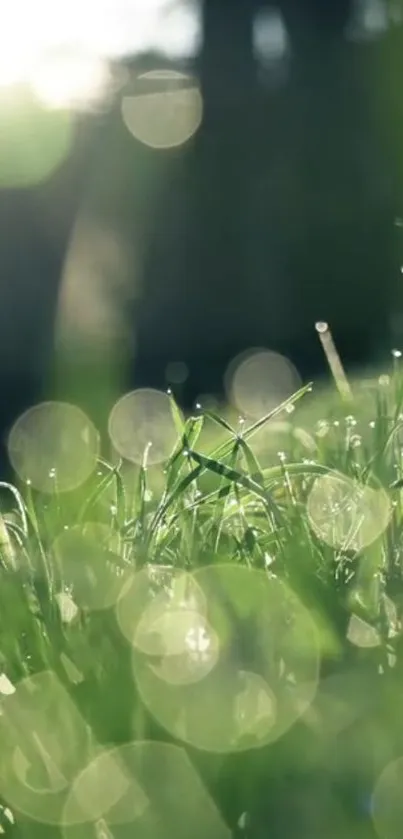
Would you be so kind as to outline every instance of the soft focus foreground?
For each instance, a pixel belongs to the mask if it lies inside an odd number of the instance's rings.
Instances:
[[[69,403],[49,402],[34,406],[15,423],[7,444],[19,487],[2,483],[1,560],[0,792],[3,802],[0,830],[9,836],[78,838],[162,837],[371,836],[388,839],[400,837],[403,746],[400,713],[403,689],[402,594],[403,379],[396,350],[390,374],[352,384],[349,399],[307,385],[259,418],[265,399],[248,401],[250,422],[227,410],[218,415],[200,408],[186,420],[169,393],[140,389],[119,399],[111,411],[105,441],[84,412]],[[255,371],[267,358],[260,354],[246,373],[241,361],[229,383],[235,405],[246,399]],[[296,373],[285,366],[288,390]]]

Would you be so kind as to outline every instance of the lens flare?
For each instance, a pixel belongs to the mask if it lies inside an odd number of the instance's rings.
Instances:
[[[0,719],[0,792],[10,806],[32,819],[48,824],[59,825],[71,783],[87,762],[93,748],[88,728],[63,685],[51,671],[43,671],[27,678],[17,684],[15,692],[2,698],[2,713]]]
[[[209,836],[219,839],[230,839],[230,834],[212,798],[202,782],[184,750],[176,746],[163,743],[140,741],[102,751],[76,778],[66,805],[62,822],[64,839],[108,839],[131,836],[146,837],[150,839],[165,839],[170,836],[179,839],[188,839],[190,826],[193,839],[204,839]]]
[[[22,481],[30,483],[35,489],[48,493],[67,491],[75,489],[85,482],[95,470],[99,452],[100,441],[98,432],[89,418],[76,406],[66,403],[53,401],[41,403],[33,407],[20,416],[13,426],[8,438],[8,452],[13,469]]]
[[[227,393],[230,400],[242,414],[253,419],[258,419],[268,413],[293,394],[300,387],[301,381],[297,371],[288,359],[274,352],[263,349],[258,349],[238,356],[229,366],[225,379]]]
[[[321,476],[315,480],[308,498],[307,509],[310,526],[318,538],[334,548],[359,552],[380,537],[388,525],[391,513],[391,502],[385,491],[381,488],[376,489],[353,480],[342,474],[334,472]]]
[[[121,108],[123,120],[127,128],[134,137],[145,145],[157,149],[166,149],[182,145],[190,139],[198,129],[202,121],[203,105],[200,89],[194,79],[181,73],[170,70],[160,70],[146,73],[137,79],[135,94],[123,96]]]
[[[316,628],[309,614],[292,591],[276,578],[240,566],[216,565],[196,570],[191,578],[197,589],[203,621],[206,630],[204,638],[208,648],[209,633],[213,640],[214,666],[199,672],[197,681],[166,678],[164,670],[170,663],[155,667],[155,656],[142,652],[133,644],[133,674],[143,701],[153,715],[171,734],[200,749],[224,753],[260,747],[279,738],[308,707],[316,692],[319,661],[319,648]],[[173,652],[179,652],[185,633],[179,638],[176,634]],[[162,655],[165,636],[152,651]],[[130,612],[129,602],[124,605],[126,620]],[[120,600],[118,614],[123,605]]]
[[[146,388],[131,392],[122,397],[115,405],[110,414],[108,427],[111,440],[115,449],[123,458],[139,464],[143,463],[146,457],[147,464],[156,464],[167,460],[172,452],[177,441],[177,431],[172,413],[170,398],[165,392]]]
[[[115,606],[125,585],[132,576],[132,571],[124,566],[119,555],[118,535],[112,533],[109,527],[100,523],[89,522],[82,527],[76,526],[64,531],[58,536],[53,545],[53,555],[56,561],[54,575],[60,586],[66,586],[73,592],[71,601],[66,603],[66,595],[59,594],[59,606],[63,608],[62,617],[65,621],[74,619],[78,607],[91,611],[105,609]],[[62,607],[60,601],[62,597]]]

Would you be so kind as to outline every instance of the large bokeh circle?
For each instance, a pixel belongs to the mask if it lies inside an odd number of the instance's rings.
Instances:
[[[224,753],[259,747],[281,737],[310,704],[316,692],[319,664],[319,647],[316,627],[309,613],[292,590],[282,581],[263,572],[225,564],[198,569],[192,576],[197,591],[202,593],[203,611],[194,610],[205,626],[204,645],[197,650],[200,659],[201,648],[208,658],[210,647],[213,651],[210,665],[197,678],[183,681],[166,678],[167,654],[163,648],[146,649],[133,642],[133,672],[143,701],[155,718],[174,736],[200,749]],[[125,605],[126,615],[130,612],[129,599]],[[167,655],[177,655],[177,649]]]

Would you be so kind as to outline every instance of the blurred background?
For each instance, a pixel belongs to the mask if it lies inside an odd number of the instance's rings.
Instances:
[[[233,359],[248,359],[252,348],[263,348],[287,358],[302,379],[319,376],[326,370],[314,325],[316,320],[328,320],[347,368],[380,363],[403,338],[403,95],[403,0],[170,0],[4,0],[0,16],[0,439],[23,409],[42,399],[59,397],[77,402],[102,423],[118,395],[134,387],[173,388],[185,409],[210,396],[223,397]]]

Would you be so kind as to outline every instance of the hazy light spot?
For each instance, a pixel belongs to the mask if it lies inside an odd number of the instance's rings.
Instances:
[[[148,628],[150,633],[154,633],[160,637],[164,651],[159,654],[159,661],[155,664],[150,660],[149,664],[154,673],[161,679],[172,684],[190,684],[204,679],[217,663],[219,652],[219,642],[216,634],[207,623],[205,619],[196,612],[186,612],[182,610],[171,612],[166,611],[161,618]],[[141,648],[135,637],[135,646]]]
[[[76,604],[69,594],[62,592],[54,596],[57,602],[60,610],[61,620],[65,623],[69,623],[74,620],[77,615],[79,610]]]
[[[7,6],[1,17],[0,40],[0,85],[9,85],[23,81],[29,83],[38,59],[51,50],[64,50],[66,47],[103,58],[119,58],[125,55],[135,55],[153,52],[173,58],[185,58],[195,55],[201,42],[201,11],[195,0],[141,0],[72,0],[67,4],[54,3],[50,0],[14,0],[13,4]]]
[[[382,534],[388,525],[391,513],[391,503],[384,489],[375,489],[348,478],[340,473],[330,473],[316,479],[308,496],[307,509],[310,525],[317,537],[332,547],[358,552],[372,543]]]
[[[65,614],[71,620],[73,606],[93,610],[105,609],[115,605],[132,574],[127,567],[121,567],[121,561],[118,555],[118,535],[112,533],[107,525],[89,522],[82,527],[76,526],[62,532],[55,541],[52,549],[57,562],[54,572],[57,579],[60,573],[60,582],[69,587],[73,593],[69,605],[64,601]],[[61,597],[67,595],[59,595],[59,606]]]
[[[14,693],[3,698],[0,731],[2,747],[2,768],[0,772],[0,791],[3,798],[13,807],[30,818],[49,824],[59,825],[69,786],[88,759],[90,743],[88,728],[66,690],[51,671],[44,671],[19,682]]]
[[[141,787],[129,773],[120,757],[119,749],[101,752],[78,776],[74,782],[63,813],[63,822],[68,825],[99,819],[112,811],[111,817],[114,824],[125,823],[136,819],[143,814],[149,805],[148,799]]]
[[[99,56],[82,51],[64,49],[46,53],[38,60],[30,76],[30,83],[35,94],[41,102],[48,107],[57,109],[62,108],[87,109],[94,105],[102,99],[110,89],[111,81],[107,66]]]
[[[356,646],[364,648],[370,648],[379,646],[380,642],[380,637],[378,631],[372,626],[362,619],[355,615],[352,615],[349,622],[347,634],[347,637],[350,642]]]
[[[402,794],[403,786],[403,759],[402,757],[388,764],[379,777],[375,786],[372,798],[372,816],[377,831],[381,839],[400,839],[401,835],[401,828],[403,820],[403,798]]]
[[[235,722],[236,728],[235,745],[238,740],[246,735],[252,736],[259,741],[264,741],[271,731],[276,720],[277,712],[275,696],[266,681],[260,676],[253,672],[239,671],[241,689],[235,700]]]
[[[81,683],[84,679],[83,675],[78,669],[68,656],[64,653],[61,653],[60,659],[67,676],[69,680],[72,684],[77,684]]]
[[[151,464],[160,463],[168,459],[177,441],[177,432],[172,414],[171,403],[168,395],[160,391],[152,389],[139,389],[123,396],[115,405],[110,414],[108,427],[111,440],[116,450],[120,455],[128,460],[141,464],[147,449],[147,462]]]
[[[167,381],[173,384],[183,384],[189,376],[189,371],[187,365],[183,362],[172,362],[167,365],[166,372],[165,376]]]
[[[145,73],[137,79],[134,95],[124,96],[122,100],[122,115],[125,125],[134,137],[146,145],[156,149],[165,149],[181,145],[193,136],[201,124],[203,109],[202,96],[197,83],[190,77],[172,70],[158,70]]]
[[[237,409],[250,418],[257,419],[268,413],[297,390],[301,383],[300,378],[296,370],[289,360],[277,353],[262,349],[248,352],[237,357],[230,365],[226,373],[225,382],[228,396]]]
[[[282,15],[276,8],[264,8],[255,15],[253,22],[253,43],[255,55],[262,63],[278,61],[286,56],[289,48],[289,41],[287,32]]]
[[[71,404],[56,401],[38,404],[22,414],[14,424],[8,438],[8,452],[13,469],[21,480],[29,483],[40,491],[50,493],[75,489],[87,480],[95,469],[99,451],[99,435],[95,427],[83,411]]]
[[[123,634],[131,644],[144,654],[152,656],[160,656],[184,652],[187,645],[187,635],[196,623],[204,628],[205,601],[203,592],[190,574],[170,567],[156,566],[145,568],[134,574],[125,587],[116,609],[118,623]],[[168,629],[168,637],[163,634]]]
[[[230,839],[230,832],[224,823],[211,797],[183,749],[163,743],[139,741],[130,743],[101,752],[76,779],[64,812],[65,838],[93,839],[94,835],[104,839],[129,835],[154,839],[166,839],[171,836],[177,839],[188,839],[190,824],[192,838],[199,839],[209,836],[219,839]],[[74,822],[83,822],[86,814],[88,823],[93,812],[92,823],[83,824],[79,829],[73,827]]]
[[[388,29],[388,14],[387,5],[381,0],[355,0],[353,15],[347,30],[347,37],[353,40],[369,40],[382,34]]]
[[[28,93],[3,91],[0,87],[0,118],[1,122],[0,141],[0,187],[9,188],[31,187],[41,183],[53,174],[69,154],[73,140],[73,126],[69,114],[62,112],[50,112],[41,107]]]
[[[198,569],[191,577],[203,595],[204,611],[200,612],[205,620],[208,634],[215,633],[217,657],[214,667],[196,682],[165,679],[153,668],[151,659],[133,648],[133,673],[143,700],[151,713],[173,735],[200,749],[222,753],[260,747],[279,738],[308,707],[316,692],[319,661],[319,652],[316,628],[309,614],[292,591],[282,582],[262,571],[254,571],[239,566],[217,565]]]
[[[6,675],[3,672],[0,676],[0,694],[5,695],[10,695],[14,693],[16,689]]]
[[[200,636],[199,646],[203,645],[202,637],[208,637],[204,619],[196,612],[179,606],[171,606],[168,610],[162,600],[157,604],[153,603],[143,614],[138,625],[133,642],[138,649],[150,655],[159,655],[172,656],[179,655],[193,648],[195,652],[202,651],[197,648],[196,638]],[[158,615],[159,607],[161,611]]]
[[[87,359],[88,369],[98,370],[100,375],[100,385],[105,392],[102,398],[107,403],[116,397],[116,386],[128,355],[133,352],[135,344],[135,332],[128,316],[132,301],[138,290],[136,264],[136,257],[127,241],[114,227],[92,221],[83,212],[75,225],[65,263],[59,297],[55,332],[59,371],[59,375],[62,379],[71,361],[79,368],[83,357]],[[93,385],[91,389],[91,399],[97,401],[99,397],[99,387]]]

